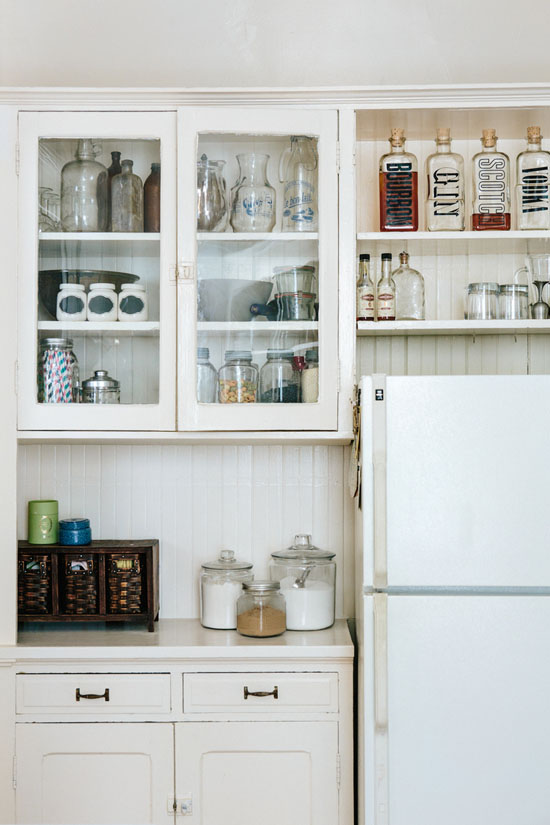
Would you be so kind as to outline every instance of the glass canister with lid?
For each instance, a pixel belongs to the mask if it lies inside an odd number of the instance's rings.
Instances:
[[[82,403],[109,404],[115,404],[120,403],[120,382],[110,376],[107,370],[95,370],[94,375],[82,382]]]
[[[38,403],[75,403],[79,401],[80,390],[78,361],[73,351],[73,340],[66,338],[45,338],[40,340],[40,350],[38,360]]]
[[[279,592],[280,588],[279,583],[275,581],[260,580],[256,581],[243,583],[243,592],[237,601],[237,629],[242,635],[256,637],[268,637],[282,634],[286,628],[285,601],[283,595]]]
[[[316,630],[330,627],[335,621],[335,588],[336,566],[334,559],[335,553],[321,550],[311,544],[311,535],[297,534],[292,546],[285,550],[272,553],[272,560],[270,564],[270,573],[271,579],[280,583],[281,592],[285,597],[287,616],[287,630]]]
[[[301,384],[300,371],[295,369],[293,363],[293,352],[284,350],[268,349],[266,362],[260,370],[260,403],[272,403],[279,402],[284,403],[299,402]]]
[[[236,560],[233,550],[222,550],[218,559],[202,564],[200,579],[200,606],[201,624],[205,627],[217,629],[235,629],[237,625],[237,601],[242,591],[243,583],[252,581],[252,563]]]
[[[220,369],[218,375],[219,403],[255,403],[258,385],[258,367],[252,363],[252,351],[228,350],[225,354],[225,363]]]

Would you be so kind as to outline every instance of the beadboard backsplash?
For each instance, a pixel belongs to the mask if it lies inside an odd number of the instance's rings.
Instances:
[[[199,616],[199,575],[201,562],[215,558],[222,548],[233,549],[238,558],[253,561],[256,578],[265,577],[271,552],[288,546],[296,532],[311,533],[316,546],[336,552],[337,572],[336,617],[353,616],[353,504],[346,485],[349,448],[330,446],[121,446],[103,445],[69,446],[31,445],[19,447],[18,498],[18,536],[24,540],[27,536],[26,502],[34,498],[58,499],[60,518],[85,516],[90,518],[94,538],[159,538],[161,574],[161,617],[166,618],[193,618]]]

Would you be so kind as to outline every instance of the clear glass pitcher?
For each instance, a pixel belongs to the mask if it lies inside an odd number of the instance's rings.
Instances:
[[[276,213],[276,195],[275,190],[270,184],[267,178],[267,165],[270,155],[250,152],[236,155],[239,166],[239,176],[236,184],[232,189],[232,201],[230,222],[234,232],[270,232],[275,225]]]
[[[228,208],[226,190],[226,183],[222,173],[225,161],[221,160],[215,161],[207,159],[207,155],[203,153],[197,164],[197,231],[225,231]]]
[[[282,224],[282,231],[291,231],[314,232],[318,231],[318,156],[315,137],[301,136],[290,136],[291,146],[286,149],[281,156],[279,168],[279,177],[284,186],[284,200]]]
[[[521,267],[515,272],[514,279],[515,284],[519,284],[522,273],[525,273],[528,287],[529,293],[533,298],[533,303],[530,304],[531,312],[532,317],[536,319],[545,319],[549,317],[550,313],[550,307],[547,301],[543,300],[543,292],[550,282],[550,254],[531,254],[526,256],[526,260],[527,266]]]
[[[108,172],[104,165],[94,160],[99,150],[90,138],[79,140],[75,160],[64,165],[61,174],[61,224],[64,231],[71,232],[103,232],[108,230]]]

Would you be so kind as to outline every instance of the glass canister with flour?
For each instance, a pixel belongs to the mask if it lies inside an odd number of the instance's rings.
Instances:
[[[335,588],[336,566],[334,559],[335,553],[321,550],[311,544],[311,535],[300,534],[295,536],[294,544],[286,550],[273,552],[270,567],[270,579],[280,582],[280,589],[285,598],[287,630],[316,630],[330,627],[335,621]]]
[[[201,623],[204,627],[218,629],[235,629],[237,625],[237,600],[241,594],[243,582],[251,582],[253,578],[251,571],[253,565],[249,562],[236,560],[233,550],[222,550],[218,559],[202,563],[200,581]]]

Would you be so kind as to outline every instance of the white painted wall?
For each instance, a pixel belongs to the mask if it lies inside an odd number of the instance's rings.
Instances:
[[[295,0],[200,0],[116,0],[94,0],[90,3],[63,0],[0,0],[0,85],[52,86],[285,86],[548,81],[547,0],[532,0],[524,9],[514,1],[504,0],[498,4],[473,0]]]

